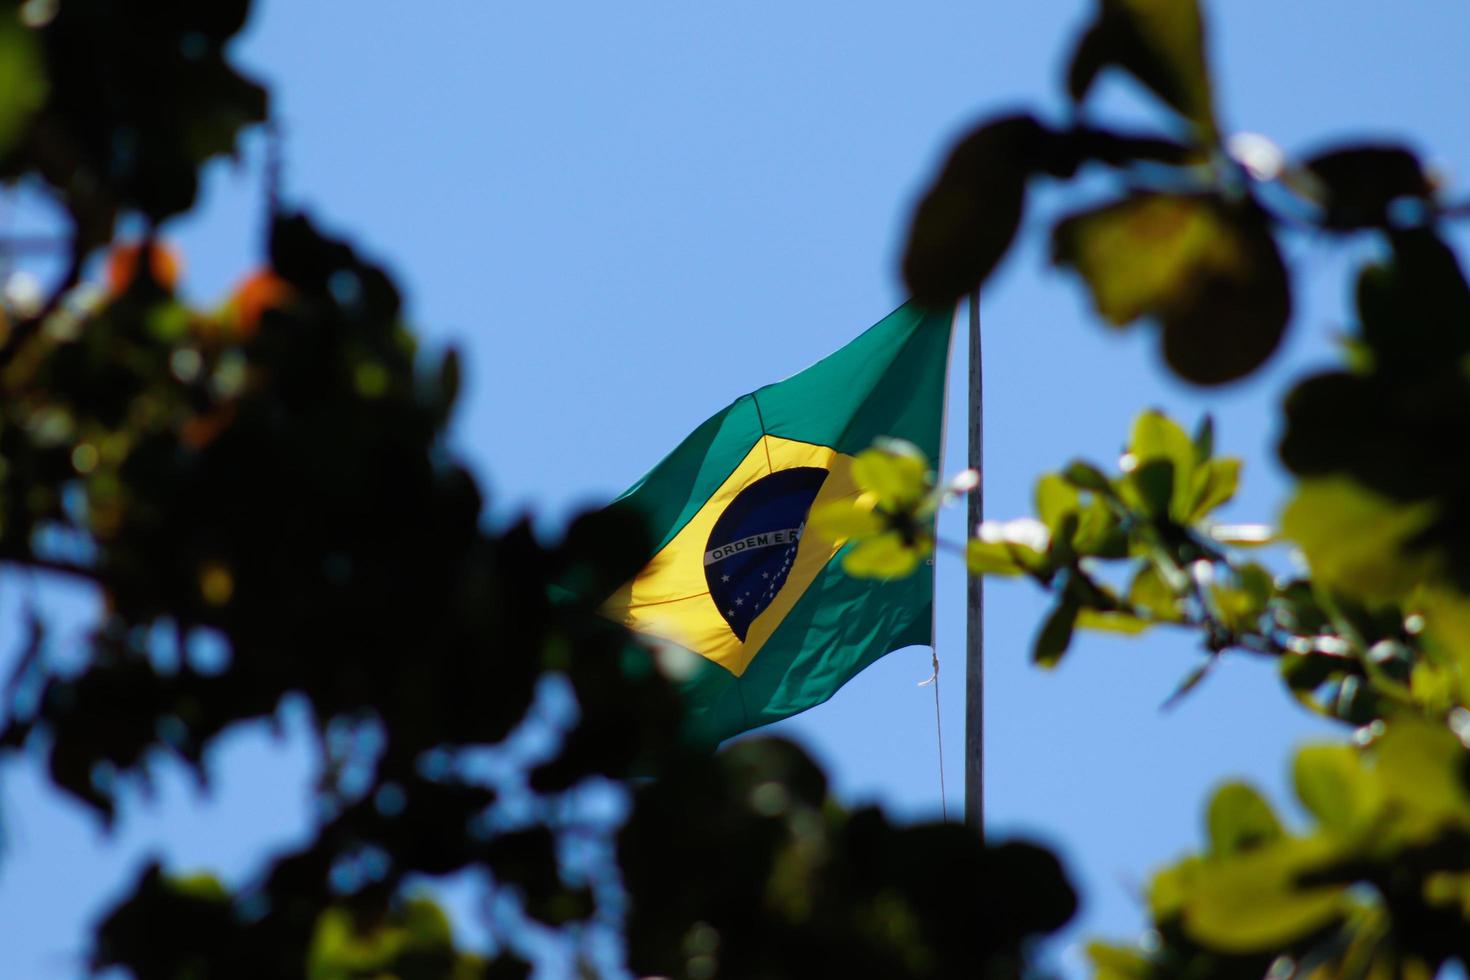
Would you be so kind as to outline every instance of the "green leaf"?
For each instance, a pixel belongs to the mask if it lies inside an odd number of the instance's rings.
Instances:
[[[876,535],[884,529],[883,518],[870,508],[860,505],[855,498],[834,501],[813,508],[808,519],[808,527],[811,532],[829,540],[860,539]]]
[[[1076,627],[1086,629],[1130,635],[1136,635],[1146,631],[1156,624],[1125,612],[1082,609],[1077,616]]]
[[[1203,136],[1212,141],[1216,135],[1210,83],[1205,57],[1203,21],[1196,0],[1100,0],[1099,16],[1080,39],[1070,62],[1067,82],[1070,96],[1077,102],[1084,100],[1098,73],[1108,66],[1123,68],[1183,116],[1196,125]]]
[[[927,306],[943,309],[979,287],[1008,250],[1022,216],[1027,181],[1044,150],[1050,134],[1032,117],[1021,115],[993,120],[971,133],[956,146],[934,184],[920,202],[911,224],[903,264],[904,279],[916,300]]]
[[[907,545],[897,532],[887,532],[861,541],[851,547],[843,558],[843,568],[846,573],[856,578],[900,578],[911,574],[932,549],[932,542],[922,540]]]
[[[1192,669],[1176,687],[1166,699],[1161,707],[1165,710],[1171,709],[1203,682],[1220,660],[1217,656],[1212,655]]]
[[[1433,520],[1437,511],[1433,503],[1400,504],[1365,489],[1348,479],[1334,477],[1300,480],[1295,495],[1282,516],[1282,534],[1296,543],[1307,558],[1317,585],[1370,603],[1397,599],[1438,574],[1443,561],[1434,550],[1422,547],[1410,550],[1409,545]]]
[[[1025,546],[1003,542],[991,542],[972,540],[967,543],[966,555],[967,567],[971,574],[1013,576],[1025,573],[1028,569],[1021,565],[1022,560],[1033,568],[1041,566],[1043,560],[1040,554]]]
[[[1204,860],[1197,856],[1189,856],[1155,874],[1149,885],[1147,895],[1150,916],[1156,923],[1167,923],[1179,916],[1192,890]]]
[[[1278,840],[1284,835],[1280,823],[1267,801],[1254,788],[1244,783],[1232,782],[1222,786],[1216,791],[1209,804],[1206,819],[1212,854],[1217,857],[1224,857],[1248,851]]]
[[[1193,439],[1194,453],[1194,461],[1198,466],[1211,458],[1214,452],[1214,425],[1212,416],[1206,413],[1199,422]]]
[[[1143,566],[1135,576],[1129,587],[1127,598],[1130,605],[1147,611],[1157,618],[1169,621],[1178,621],[1183,618],[1180,609],[1180,598],[1164,581],[1154,564],[1150,563]]]
[[[1053,261],[1073,269],[1086,281],[1100,316],[1118,327],[1147,316],[1162,325],[1165,358],[1176,374],[1197,384],[1218,384],[1245,376],[1265,361],[1279,345],[1291,310],[1286,270],[1266,222],[1258,212],[1205,195],[1140,194],[1063,219],[1053,231]]]
[[[1082,461],[1073,461],[1063,472],[1063,477],[1074,486],[1080,489],[1091,491],[1102,496],[1111,496],[1113,492],[1112,484],[1102,472],[1092,465]]]
[[[1470,828],[1470,794],[1464,776],[1470,757],[1458,739],[1447,729],[1418,719],[1406,717],[1393,721],[1373,750],[1374,770],[1387,797],[1400,806],[1406,833],[1415,838],[1426,838],[1448,824]]]
[[[1156,519],[1167,519],[1170,514],[1170,508],[1175,484],[1173,463],[1166,459],[1156,458],[1142,463],[1128,474],[1127,485],[1133,490],[1137,503],[1148,517]]]
[[[1234,584],[1215,584],[1210,587],[1210,596],[1217,614],[1226,627],[1238,633],[1248,632],[1254,629],[1275,592],[1274,581],[1268,570],[1258,564],[1250,563],[1234,569]]]
[[[1094,980],[1150,980],[1154,975],[1155,965],[1142,953],[1133,949],[1092,942],[1085,947],[1087,955],[1092,964]]]
[[[1055,534],[1063,517],[1069,513],[1075,513],[1081,508],[1081,498],[1077,489],[1059,474],[1047,473],[1038,480],[1035,490],[1035,503],[1038,517]]]
[[[1333,843],[1319,839],[1282,839],[1219,860],[1203,862],[1196,867],[1182,906],[1182,921],[1187,936],[1210,948],[1233,954],[1273,952],[1299,941],[1340,919],[1347,908],[1346,892],[1342,886],[1303,887],[1299,883],[1303,876],[1335,863],[1340,855]]]
[[[1123,558],[1128,556],[1128,538],[1118,517],[1112,508],[1101,497],[1095,497],[1080,512],[1073,544],[1079,554],[1105,558]]]
[[[1047,669],[1054,667],[1065,653],[1070,643],[1081,609],[1080,601],[1068,591],[1063,593],[1047,618],[1038,634],[1033,647],[1033,663]]]
[[[1159,410],[1149,409],[1138,414],[1135,418],[1130,431],[1128,450],[1138,462],[1158,458],[1167,459],[1173,463],[1178,474],[1188,474],[1193,468],[1195,451],[1193,443],[1182,427]]]
[[[1184,510],[1184,523],[1195,523],[1233,498],[1238,488],[1242,461],[1235,458],[1223,458],[1207,461],[1194,471],[1189,501]]]
[[[1297,753],[1293,766],[1293,779],[1296,793],[1302,804],[1324,828],[1342,831],[1350,831],[1362,826],[1375,810],[1373,782],[1363,769],[1356,750],[1347,745],[1316,745],[1304,747]]]
[[[874,448],[861,451],[852,463],[852,478],[860,488],[877,496],[879,506],[891,512],[915,506],[928,492],[928,465],[926,460],[918,454]]]
[[[1158,458],[1171,463],[1173,476],[1169,512],[1177,520],[1182,520],[1188,512],[1188,503],[1195,472],[1195,450],[1192,440],[1179,425],[1158,410],[1147,410],[1136,416],[1131,430],[1128,451],[1138,465]]]
[[[44,58],[37,34],[20,23],[14,6],[7,5],[0,12],[0,162],[7,157],[13,145],[24,136],[34,116],[45,104],[49,88],[46,76]]]

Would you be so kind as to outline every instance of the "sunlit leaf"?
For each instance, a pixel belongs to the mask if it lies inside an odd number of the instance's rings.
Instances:
[[[1251,850],[1280,839],[1283,835],[1281,824],[1270,806],[1257,790],[1245,783],[1231,782],[1217,789],[1208,806],[1206,818],[1211,851],[1217,857],[1226,857]]]
[[[922,455],[874,448],[859,452],[852,465],[852,477],[859,487],[877,496],[877,506],[890,510],[914,507],[928,492],[928,465]]]
[[[1074,461],[1062,473],[1063,477],[1074,486],[1080,489],[1089,490],[1106,497],[1112,493],[1112,484],[1103,473],[1092,465],[1082,461]]]
[[[1150,980],[1154,975],[1154,966],[1145,955],[1136,950],[1093,942],[1087,945],[1086,952],[1093,968],[1093,980]]]
[[[1155,457],[1142,462],[1128,473],[1124,486],[1133,492],[1124,494],[1148,516],[1157,519],[1168,519],[1175,488],[1174,465],[1169,459]]]
[[[1282,516],[1282,534],[1298,544],[1308,561],[1316,582],[1365,601],[1385,601],[1403,596],[1422,582],[1431,579],[1442,566],[1442,561],[1431,549],[1410,549],[1409,544],[1436,516],[1433,504],[1400,505],[1343,478],[1301,479],[1294,496]]]
[[[1135,607],[1146,610],[1157,618],[1169,621],[1176,621],[1182,618],[1180,610],[1180,597],[1165,583],[1154,564],[1147,564],[1142,567],[1131,582],[1127,595],[1128,602]]]
[[[1225,859],[1204,862],[1197,866],[1182,907],[1182,923],[1188,935],[1205,946],[1231,953],[1274,951],[1301,939],[1339,919],[1346,909],[1346,890],[1340,886],[1305,886],[1299,883],[1304,875],[1332,864],[1340,855],[1335,844],[1324,840],[1283,838]]]
[[[1163,326],[1164,352],[1171,368],[1184,379],[1203,384],[1223,383],[1244,376],[1265,361],[1281,341],[1290,312],[1290,298],[1285,268],[1269,230],[1260,215],[1211,197],[1162,194],[1141,194],[1064,219],[1053,231],[1054,262],[1072,268],[1087,282],[1099,314],[1113,325],[1125,325],[1145,316],[1155,319]]]
[[[1185,523],[1194,523],[1232,499],[1238,489],[1241,466],[1240,460],[1233,458],[1213,459],[1198,467],[1193,475],[1191,497],[1184,514]]]
[[[1359,760],[1357,751],[1347,745],[1314,745],[1305,747],[1297,753],[1293,766],[1293,778],[1296,793],[1302,804],[1323,827],[1343,831],[1351,831],[1362,827],[1376,809],[1377,794],[1374,780],[1366,773]]]
[[[907,545],[898,533],[890,531],[858,542],[844,555],[843,568],[848,574],[860,578],[896,578],[910,575],[932,550],[932,542],[922,540]]]
[[[1067,513],[1077,511],[1081,503],[1079,491],[1061,476],[1054,473],[1046,473],[1038,480],[1035,489],[1035,505],[1039,519],[1055,532],[1063,516]]]
[[[1034,568],[1042,565],[1042,556],[1037,552],[1023,545],[977,540],[972,540],[967,544],[966,557],[968,569],[972,574],[1013,576],[1025,573],[1028,567]]]
[[[1091,630],[1129,635],[1137,635],[1150,629],[1156,624],[1126,612],[1110,611],[1102,611],[1084,608],[1079,612],[1076,622],[1076,627]]]
[[[1149,885],[1147,893],[1148,906],[1151,917],[1157,922],[1168,922],[1180,915],[1193,887],[1204,859],[1196,856],[1189,856],[1155,874]]]
[[[860,539],[880,533],[885,528],[882,516],[874,512],[871,498],[856,497],[823,504],[813,508],[808,519],[808,527],[811,532],[829,540]]]
[[[1191,493],[1195,475],[1195,451],[1193,443],[1182,427],[1159,411],[1147,409],[1136,417],[1131,428],[1128,451],[1136,466],[1141,466],[1151,460],[1167,460],[1172,466],[1172,475],[1169,513],[1178,520],[1183,520],[1188,513]]]
[[[1399,805],[1406,833],[1414,836],[1427,835],[1446,825],[1470,828],[1470,789],[1463,778],[1470,758],[1461,742],[1446,728],[1416,719],[1402,718],[1394,721],[1373,748],[1374,770],[1387,797]]]
[[[1116,513],[1101,497],[1095,497],[1079,512],[1077,528],[1073,538],[1075,548],[1079,555],[1107,558],[1122,558],[1128,555],[1128,543],[1127,536]]]

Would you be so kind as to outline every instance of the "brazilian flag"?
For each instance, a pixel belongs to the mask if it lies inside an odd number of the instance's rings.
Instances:
[[[604,613],[661,646],[692,652],[685,688],[695,738],[716,740],[793,715],[828,699],[850,678],[890,650],[932,643],[933,574],[917,574],[894,580],[858,579],[844,574],[839,556],[846,542],[804,533],[811,509],[859,494],[851,474],[854,456],[882,437],[908,440],[933,460],[939,459],[946,367],[953,313],[929,311],[910,305],[897,310],[837,352],[792,377],[747,394],[700,425],[689,437],[613,504],[639,512],[658,541],[652,560],[603,606]]]

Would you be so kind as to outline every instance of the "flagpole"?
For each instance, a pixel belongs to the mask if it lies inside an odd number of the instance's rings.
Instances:
[[[965,755],[965,793],[964,824],[984,836],[983,801],[984,741],[983,737],[984,693],[983,661],[984,631],[983,577],[972,572],[967,575]],[[968,466],[982,476],[968,498],[968,536],[973,536],[983,517],[983,394],[979,294],[978,288],[969,298],[969,365]]]

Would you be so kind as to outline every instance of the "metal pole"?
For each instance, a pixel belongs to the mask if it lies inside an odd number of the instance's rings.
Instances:
[[[984,694],[983,648],[984,644],[983,576],[969,573],[967,579],[965,755],[965,826],[984,835],[984,740],[983,736]],[[978,288],[969,298],[969,367],[968,466],[982,476],[968,499],[968,536],[973,536],[983,517],[983,394],[979,294]]]

